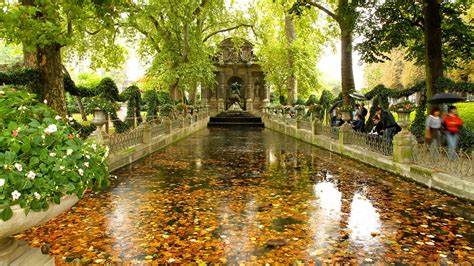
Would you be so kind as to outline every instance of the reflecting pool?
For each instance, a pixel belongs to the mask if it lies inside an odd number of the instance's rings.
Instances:
[[[339,156],[269,130],[242,130],[206,129],[115,172],[117,179],[108,191],[100,193],[89,193],[69,211],[48,223],[16,236],[39,248],[44,242],[50,243],[50,253],[56,257],[57,263],[130,263],[225,264],[304,263],[308,265],[326,263],[354,263],[362,264],[434,262],[445,263],[474,262],[474,208],[472,204],[424,187],[352,160]]]

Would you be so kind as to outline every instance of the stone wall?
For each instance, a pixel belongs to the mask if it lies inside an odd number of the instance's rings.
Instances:
[[[167,130],[163,133],[153,137],[151,133],[150,125],[144,124],[137,129],[139,130],[143,130],[143,139],[141,144],[135,145],[119,151],[115,151],[111,152],[107,160],[110,172],[130,164],[152,153],[169,145],[194,133],[202,129],[206,128],[209,120],[209,116],[205,116],[194,121],[187,122],[184,118],[180,127],[172,128],[172,121],[166,121],[164,123]]]
[[[450,173],[441,172],[436,170],[408,162],[400,163],[395,161],[396,156],[386,156],[376,152],[371,151],[355,145],[345,144],[343,129],[339,133],[339,139],[332,139],[319,133],[315,125],[312,130],[299,128],[291,123],[285,122],[285,118],[279,118],[274,115],[264,114],[263,119],[265,126],[270,129],[336,153],[395,174],[415,181],[425,185],[465,199],[474,200],[474,181],[473,177],[465,177]],[[396,153],[397,148],[394,142],[394,153]]]

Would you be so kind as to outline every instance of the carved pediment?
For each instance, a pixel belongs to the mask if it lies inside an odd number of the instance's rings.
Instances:
[[[257,61],[255,56],[253,52],[253,45],[249,42],[245,40],[238,41],[240,45],[236,45],[232,39],[233,38],[228,38],[223,41],[220,45],[220,51],[216,55],[215,59],[216,63],[223,64],[233,64],[244,63],[248,64]]]

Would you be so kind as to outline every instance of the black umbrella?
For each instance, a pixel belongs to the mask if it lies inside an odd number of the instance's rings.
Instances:
[[[329,112],[330,113],[332,112],[334,108],[335,108],[341,104],[342,104],[342,100],[338,100],[340,101],[337,101],[330,107]]]
[[[438,93],[434,95],[429,99],[429,103],[435,104],[452,103],[461,102],[466,100],[466,98],[452,93]]]

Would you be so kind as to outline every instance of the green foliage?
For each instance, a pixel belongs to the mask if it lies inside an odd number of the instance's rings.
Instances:
[[[365,36],[364,41],[356,45],[356,49],[360,52],[362,61],[373,63],[388,60],[390,59],[386,54],[399,47],[406,47],[405,58],[409,61],[413,61],[420,63],[425,62],[425,55],[422,7],[422,1],[393,0],[395,1],[368,1],[366,8],[362,10],[358,25],[357,30],[361,35]],[[442,49],[444,67],[457,67],[459,61],[467,61],[473,59],[472,46],[474,39],[473,25],[468,22],[464,22],[463,19],[470,7],[469,1],[441,1],[441,7]]]
[[[6,206],[1,215],[3,220],[11,219],[10,206],[19,204],[27,212],[31,210],[36,211],[46,210],[52,202],[58,204],[63,195],[76,195],[81,198],[86,188],[102,189],[107,187],[110,183],[107,165],[105,161],[107,153],[103,148],[93,143],[84,141],[77,138],[75,130],[68,125],[61,117],[57,117],[55,113],[45,105],[37,101],[34,94],[23,91],[14,91],[7,87],[0,87],[0,149],[0,176],[3,181],[0,187],[0,205]]]
[[[146,120],[148,121],[152,121],[156,119],[157,119],[158,115],[159,108],[158,108],[160,101],[159,103],[158,95],[156,91],[157,90],[148,90],[144,92],[143,97],[143,101],[146,107],[147,117],[146,115]]]
[[[305,104],[306,106],[313,105],[317,104],[318,102],[316,95],[312,94],[311,94],[307,100]]]
[[[43,88],[42,85],[42,76],[40,70],[26,68],[24,69],[13,70],[8,72],[0,72],[0,84],[12,85],[17,86],[24,86],[28,88],[32,92],[38,95],[42,95]]]
[[[320,97],[319,103],[322,107],[323,108],[327,110],[331,107],[330,106],[334,99],[334,95],[329,91],[327,90],[323,90]]]
[[[17,45],[8,45],[2,40],[0,40],[0,65],[12,65],[18,63],[19,63],[23,60],[23,56],[21,46]]]
[[[473,132],[472,128],[466,127],[462,127],[461,129],[459,143],[458,148],[459,148],[465,151],[472,151],[474,148],[474,130]]]
[[[4,30],[0,31],[0,38],[5,39],[8,43],[21,44],[27,50],[32,52],[49,45],[57,45],[65,48],[63,53],[68,58],[83,58],[87,56],[91,61],[93,67],[108,66],[119,66],[124,60],[124,49],[115,43],[118,30],[116,26],[121,19],[120,12],[126,1],[95,1],[91,0],[77,1],[43,1],[35,0],[28,4],[20,4],[15,1],[3,1],[0,5],[0,20]]]
[[[141,112],[141,106],[142,102],[141,95],[140,91],[138,87],[134,85],[132,85],[123,91],[120,97],[122,101],[126,101],[128,102],[127,111],[127,115],[126,120],[128,125],[132,127],[135,126],[135,118],[138,126],[142,121]]]
[[[277,91],[279,95],[286,95],[287,85],[287,80],[290,75],[294,75],[298,83],[298,95],[302,97],[307,97],[312,93],[320,89],[319,72],[315,66],[321,56],[323,44],[327,43],[328,37],[323,31],[315,29],[314,25],[318,18],[318,13],[314,10],[308,10],[306,16],[296,16],[288,12],[292,3],[288,1],[283,1],[261,0],[255,6],[253,16],[255,16],[256,25],[255,30],[260,40],[257,47],[261,66],[265,73],[267,82],[270,87]],[[285,17],[292,17],[296,35],[296,39],[290,44],[286,36],[285,25]],[[293,68],[288,68],[289,60],[292,60]],[[267,16],[270,12],[273,16]]]

